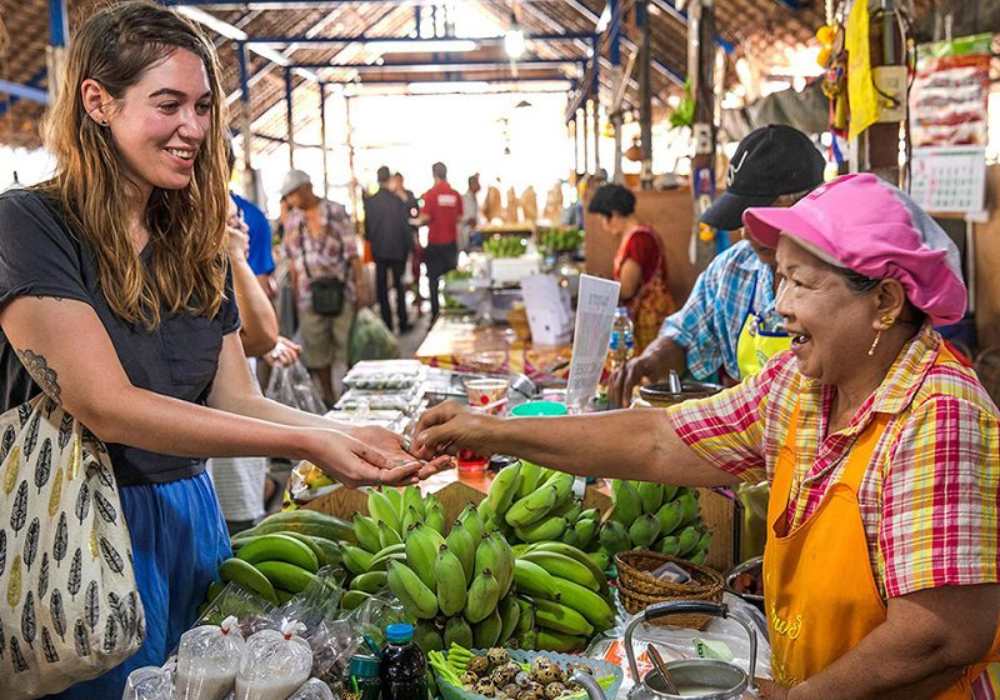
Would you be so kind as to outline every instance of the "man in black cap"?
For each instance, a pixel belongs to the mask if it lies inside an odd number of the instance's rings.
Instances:
[[[376,171],[379,188],[375,195],[365,200],[365,234],[371,246],[372,255],[376,264],[376,276],[377,296],[383,321],[390,330],[393,326],[389,297],[388,274],[392,274],[396,300],[396,311],[401,335],[409,331],[403,278],[406,262],[412,246],[412,237],[408,221],[409,211],[405,203],[389,189],[391,174],[389,168],[382,166]]]
[[[757,373],[770,357],[790,347],[790,338],[784,333],[782,320],[775,310],[774,251],[745,238],[715,258],[698,278],[684,307],[666,319],[658,337],[644,351],[611,377],[608,397],[613,406],[629,405],[634,389],[642,383],[664,381],[672,369],[683,375],[685,368],[697,379],[707,379],[720,369],[735,382]],[[742,213],[753,206],[790,206],[823,182],[824,160],[807,135],[789,126],[772,125],[756,129],[741,141],[729,165],[726,190],[701,217],[701,221],[717,229],[735,231],[742,228]]]

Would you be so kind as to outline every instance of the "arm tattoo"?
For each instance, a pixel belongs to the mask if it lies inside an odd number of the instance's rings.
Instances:
[[[27,349],[16,351],[19,358],[33,380],[39,385],[43,392],[59,404],[61,391],[56,371],[48,366],[46,359],[41,355]]]

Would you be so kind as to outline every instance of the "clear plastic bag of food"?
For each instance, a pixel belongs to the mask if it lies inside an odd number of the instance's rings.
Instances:
[[[236,676],[245,650],[245,644],[235,616],[229,616],[219,625],[202,625],[189,630],[182,635],[177,656],[177,667],[175,679],[176,700],[224,700],[234,688]]]
[[[291,695],[310,677],[313,661],[313,654],[308,642],[299,635],[305,627],[296,621],[287,621],[280,631],[266,629],[254,634],[248,639],[236,680],[236,700],[285,700]]]
[[[136,669],[130,673],[127,679],[121,700],[174,700],[174,691],[173,674],[171,668],[167,667],[146,666]]]
[[[326,566],[318,571],[309,585],[285,604],[271,611],[269,616],[274,623],[272,629],[280,629],[285,622],[294,621],[302,625],[303,631],[299,634],[308,640],[324,621],[331,622],[337,620],[340,615],[339,605],[344,591],[342,584],[346,573],[340,567]]]
[[[322,393],[312,380],[307,369],[299,360],[287,367],[273,367],[271,377],[265,395],[269,398],[285,405],[310,413],[322,415],[326,410],[322,397]]]
[[[372,640],[376,647],[381,647],[384,642],[384,630],[389,624],[408,622],[406,614],[401,603],[396,598],[388,597],[373,596],[367,600],[354,610],[346,618],[355,628],[360,636]]]
[[[313,663],[312,676],[323,681],[339,695],[344,690],[343,683],[351,659],[363,642],[362,636],[357,626],[347,620],[330,621],[321,622],[315,633],[310,636],[308,640],[313,651]]]
[[[335,700],[335,696],[328,686],[323,682],[316,678],[312,678],[302,685],[288,700]]]
[[[199,618],[198,625],[221,625],[224,620],[231,616],[236,617],[241,628],[241,632],[244,639],[252,633],[254,620],[268,616],[275,606],[255,593],[246,589],[235,583],[229,583],[211,602]]]

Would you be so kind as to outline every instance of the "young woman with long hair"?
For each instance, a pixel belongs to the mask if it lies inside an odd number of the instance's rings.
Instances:
[[[413,483],[426,468],[403,450],[399,437],[377,429],[354,429],[281,406],[262,397],[250,380],[238,333],[239,321],[225,249],[228,194],[223,138],[226,121],[217,61],[210,43],[190,22],[150,2],[127,2],[98,11],[84,22],[72,42],[58,97],[47,120],[47,143],[57,162],[55,177],[37,187],[0,194],[0,410],[5,411],[45,391],[108,445],[131,538],[137,584],[146,613],[146,640],[137,655],[100,678],[73,686],[60,697],[118,698],[130,669],[163,661],[195,617],[195,611],[221,560],[230,555],[227,533],[204,462],[206,457],[275,455],[310,460],[347,485]]]

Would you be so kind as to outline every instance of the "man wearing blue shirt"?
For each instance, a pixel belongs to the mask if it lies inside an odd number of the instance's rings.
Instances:
[[[735,382],[758,372],[770,357],[790,347],[790,340],[783,330],[781,318],[775,311],[774,251],[744,239],[715,258],[698,278],[684,307],[665,320],[658,337],[644,352],[610,377],[608,398],[613,406],[629,405],[634,389],[642,383],[664,381],[672,369],[683,375],[685,368],[697,379],[706,379],[721,370]],[[806,135],[795,129],[781,124],[758,128],[741,141],[730,163],[726,190],[701,217],[701,221],[719,229],[733,231],[742,228],[742,212],[753,206],[790,206],[823,182],[824,159]]]

